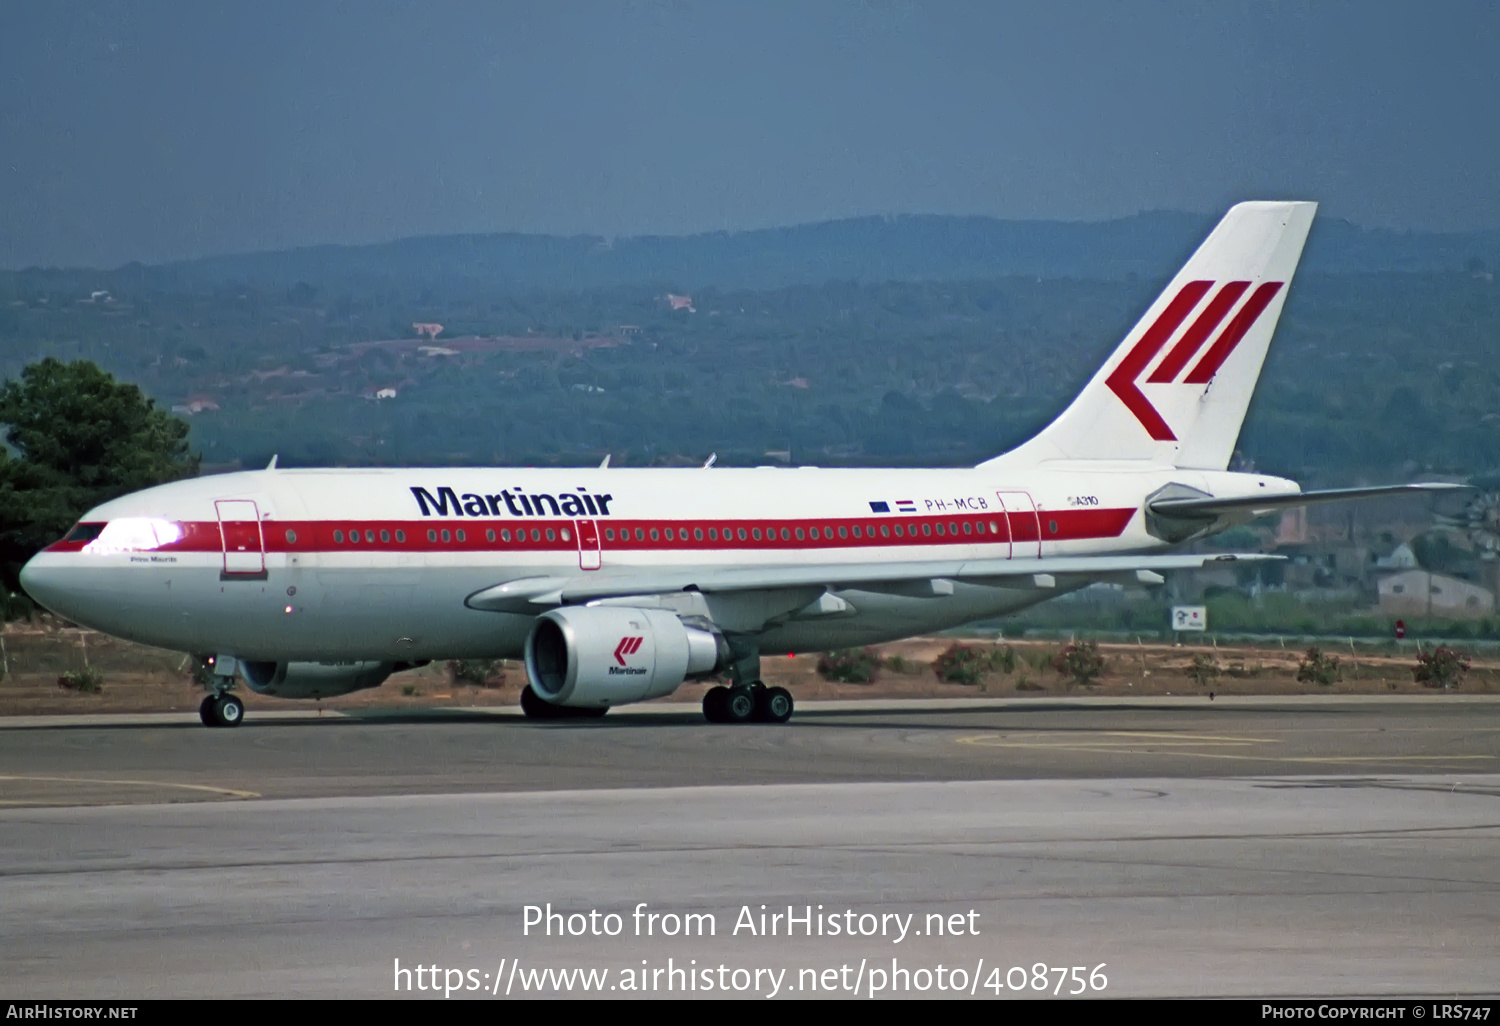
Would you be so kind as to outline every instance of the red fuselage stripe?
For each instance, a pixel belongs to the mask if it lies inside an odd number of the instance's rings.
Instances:
[[[1133,508],[1096,509],[928,516],[778,520],[699,519],[690,520],[592,519],[603,551],[763,550],[794,551],[940,545],[999,545],[1038,541],[1059,542],[1119,537],[1137,510]],[[498,551],[577,551],[579,523],[569,519],[475,519],[263,521],[259,525],[266,553]],[[223,552],[224,541],[218,521],[179,522],[180,540],[153,552]],[[254,525],[229,522],[232,548],[254,549]],[[89,543],[61,541],[49,547],[52,552],[79,552]]]

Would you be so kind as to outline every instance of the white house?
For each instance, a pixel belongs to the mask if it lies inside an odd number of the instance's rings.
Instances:
[[[1383,577],[1378,583],[1380,612],[1386,614],[1412,616],[1477,617],[1493,614],[1495,606],[1495,594],[1488,589],[1455,578],[1418,569],[1413,569]]]

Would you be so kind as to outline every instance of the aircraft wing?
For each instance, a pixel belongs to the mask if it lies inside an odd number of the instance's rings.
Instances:
[[[466,606],[485,611],[536,613],[546,607],[582,603],[611,597],[695,590],[707,593],[762,591],[772,589],[818,587],[831,590],[860,589],[879,591],[954,581],[997,587],[1055,588],[1057,578],[1119,578],[1128,574],[1141,583],[1160,583],[1159,571],[1199,568],[1211,564],[1282,559],[1268,554],[1207,553],[1080,556],[980,560],[772,566],[715,570],[640,570],[602,571],[571,577],[529,577],[506,582],[468,596]],[[937,585],[928,592],[934,595],[949,593]]]
[[[1372,497],[1418,493],[1447,492],[1469,489],[1468,485],[1445,483],[1416,483],[1410,484],[1333,489],[1289,494],[1224,498],[1202,497],[1174,497],[1157,499],[1148,503],[1148,512],[1167,516],[1212,518],[1220,515],[1253,511],[1272,511],[1321,503],[1352,500]]]

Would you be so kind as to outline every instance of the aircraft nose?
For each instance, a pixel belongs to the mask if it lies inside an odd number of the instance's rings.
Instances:
[[[27,595],[44,607],[66,617],[66,589],[62,581],[66,575],[57,565],[56,557],[42,552],[31,558],[22,568],[19,575],[21,585]]]

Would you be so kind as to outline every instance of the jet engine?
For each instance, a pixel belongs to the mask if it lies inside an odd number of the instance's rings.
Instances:
[[[240,666],[248,686],[256,693],[294,699],[331,697],[378,686],[399,667],[395,663],[369,661],[345,662],[262,662],[241,660]]]
[[[706,623],[694,625],[663,609],[599,606],[558,608],[539,616],[525,644],[525,662],[530,685],[537,695],[549,703],[578,708],[603,708],[668,695],[688,678],[705,676],[729,665],[730,649],[722,634]]]

